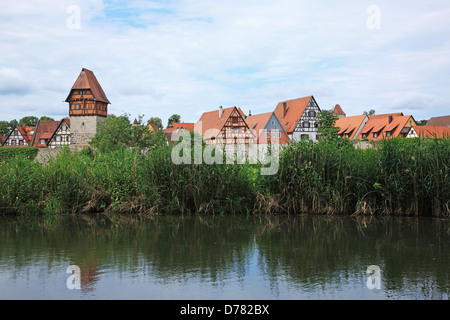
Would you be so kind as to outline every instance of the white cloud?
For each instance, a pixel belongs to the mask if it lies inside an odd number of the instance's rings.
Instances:
[[[128,112],[133,118],[140,114],[160,117],[165,121],[172,113],[179,113],[184,121],[196,121],[201,113],[219,106],[240,106],[246,113],[250,108],[253,113],[270,111],[280,101],[314,94],[321,108],[328,109],[338,102],[348,114],[359,114],[372,107],[379,113],[389,112],[396,108],[408,108],[407,97],[426,97],[430,99],[409,99],[422,102],[423,107],[414,107],[415,117],[420,118],[449,114],[450,86],[448,75],[450,67],[450,43],[445,31],[450,29],[448,1],[391,2],[378,0],[381,16],[380,30],[369,30],[366,25],[370,1],[312,2],[292,0],[256,0],[216,2],[203,0],[129,1],[19,1],[4,3],[0,17],[0,109],[4,120],[21,117],[32,108],[36,115],[59,116],[68,110],[63,102],[82,67],[93,70],[111,102],[110,113]],[[80,6],[80,28],[73,30],[66,27],[70,5]],[[11,93],[22,96],[12,100]]]

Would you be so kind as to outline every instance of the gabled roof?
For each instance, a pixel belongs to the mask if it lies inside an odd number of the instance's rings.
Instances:
[[[66,118],[64,118],[59,121],[58,120],[58,124],[52,135],[49,139],[47,144],[47,146],[49,142],[52,141],[53,138],[58,130],[59,130],[63,123],[66,123],[69,128],[70,128],[70,119]]]
[[[160,129],[156,124],[149,122],[147,125],[147,127],[151,130],[155,131],[159,131]]]
[[[434,138],[450,138],[450,128],[445,126],[430,126],[426,125],[428,126],[413,126],[414,131],[416,132],[419,137]]]
[[[16,126],[16,127],[19,131],[29,146],[30,145],[31,145],[33,137],[32,131],[33,132],[34,132],[36,127],[28,127],[24,125],[20,126]]]
[[[356,134],[358,130],[363,124],[366,119],[368,119],[368,115],[358,115],[360,116],[343,117],[339,118],[335,123],[335,126],[339,128],[339,130],[338,134],[350,134],[349,139],[354,139]]]
[[[222,115],[223,116],[219,117],[219,110],[211,111],[203,113],[201,117],[198,122],[201,122],[201,126],[203,139],[209,139],[213,137],[213,133],[211,129],[216,129],[221,131],[224,125],[235,109],[239,113],[242,118],[244,115],[243,111],[239,108],[235,107],[230,107],[228,108],[223,108]]]
[[[450,115],[448,115],[446,116],[436,117],[432,117],[427,123],[426,125],[429,126],[445,126],[450,127]]]
[[[265,113],[256,115],[247,116],[245,120],[250,130],[251,129],[256,130],[257,133],[264,129],[268,122],[273,112],[267,112],[269,113]]]
[[[110,103],[105,94],[102,88],[96,78],[93,72],[85,68],[83,68],[80,74],[74,84],[68,96],[65,101],[68,102],[72,91],[77,90],[91,90],[93,95],[96,100],[110,104]]]
[[[297,125],[305,110],[313,96],[310,96],[297,99],[280,102],[275,109],[275,113],[287,133],[292,133]]]
[[[387,132],[391,132],[390,138],[401,136],[400,135],[410,119],[415,124],[414,118],[410,115],[403,116],[403,113],[397,113],[395,114],[389,114],[373,116],[369,116],[369,120],[361,131],[360,136],[357,138],[362,138],[362,133],[363,134],[372,133],[380,133],[376,139],[371,135],[366,138],[373,140],[379,140],[387,138]]]
[[[345,112],[342,109],[339,104],[338,105],[337,103],[332,111],[333,114],[340,116],[346,116]]]
[[[36,147],[47,147],[47,144],[50,140],[56,131],[61,121],[39,121],[36,128],[33,139],[33,141],[32,145]],[[43,139],[47,140],[47,142],[43,144],[41,143],[41,139]]]

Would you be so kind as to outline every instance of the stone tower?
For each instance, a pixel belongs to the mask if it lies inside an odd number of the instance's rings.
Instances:
[[[107,108],[110,103],[95,76],[93,72],[87,69],[83,68],[65,101],[69,103],[70,128],[71,132],[70,142],[72,148],[83,147],[88,146],[89,141],[96,135],[99,123],[103,122],[107,115]]]

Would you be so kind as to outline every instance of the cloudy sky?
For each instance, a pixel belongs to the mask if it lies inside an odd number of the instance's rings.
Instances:
[[[143,114],[145,120],[153,116],[160,117],[165,124],[169,116],[177,112],[185,123],[197,121],[202,112],[224,107],[237,106],[247,113],[251,110],[253,114],[273,111],[278,102],[313,95],[322,109],[330,109],[338,103],[348,115],[357,115],[374,108],[376,113],[399,112],[412,115],[418,120],[450,114],[450,2],[446,0],[412,1],[354,0],[331,1],[273,0],[160,0],[148,1],[92,0],[19,0],[11,1],[1,0],[0,17],[0,120],[19,119],[30,114],[39,117],[44,115],[59,119],[68,115],[68,104],[63,102],[83,67],[93,71],[111,102],[109,112],[117,115],[128,113],[131,119]]]

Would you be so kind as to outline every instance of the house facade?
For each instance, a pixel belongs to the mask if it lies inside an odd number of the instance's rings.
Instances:
[[[270,142],[275,142],[281,144],[287,144],[290,140],[284,128],[274,112],[265,113],[256,115],[250,115],[245,118],[245,121],[250,129],[256,137],[256,144],[267,144]]]
[[[358,139],[365,140],[365,139],[375,141],[384,139],[388,139],[396,137],[406,137],[411,127],[416,126],[417,124],[414,119],[411,115],[406,115],[406,116],[401,113],[397,113],[393,114],[384,114],[369,116],[369,119],[359,135],[358,134]]]
[[[318,127],[318,121],[317,116],[321,110],[313,96],[309,96],[307,97],[285,101],[278,103],[278,104],[274,112],[280,121],[286,132],[291,140],[298,141],[304,139],[308,139],[317,142],[319,138],[317,131]]]
[[[68,119],[62,119],[61,122],[60,120],[56,129],[50,138],[48,144],[47,143],[48,148],[52,148],[52,149],[64,147],[62,146],[69,146],[71,142],[70,120]]]
[[[363,129],[369,120],[369,117],[366,115],[361,115],[359,116],[354,116],[346,117],[346,116],[338,118],[335,123],[335,127],[339,128],[338,135],[343,138],[347,138],[351,140],[357,139]]]
[[[255,136],[249,129],[248,125],[244,119],[245,115],[240,108],[235,107],[223,108],[221,105],[217,110],[203,113],[201,117],[194,127],[194,131],[201,133],[202,137],[206,144],[219,143],[226,145],[227,144],[248,144],[255,141]]]
[[[24,125],[20,126],[16,126],[6,138],[2,146],[7,147],[16,147],[31,146],[36,127],[28,127]]]

